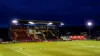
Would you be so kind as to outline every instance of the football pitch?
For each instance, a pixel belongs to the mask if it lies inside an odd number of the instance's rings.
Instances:
[[[35,42],[21,43],[12,43],[4,44],[0,44],[0,56],[100,56],[100,41],[65,41],[63,42]]]

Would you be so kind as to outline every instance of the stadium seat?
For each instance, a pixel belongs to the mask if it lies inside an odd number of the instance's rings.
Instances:
[[[22,42],[27,40],[28,41],[32,41],[32,38],[28,36],[25,30],[26,29],[19,29],[21,30],[16,29],[12,32],[12,36],[14,39],[15,35],[14,33],[15,31],[18,36],[17,35],[15,40],[20,41]]]

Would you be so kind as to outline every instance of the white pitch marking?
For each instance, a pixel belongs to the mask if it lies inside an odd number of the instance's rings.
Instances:
[[[16,50],[12,48],[4,46],[4,47],[15,51],[25,55],[26,56],[32,56],[25,53],[18,50]]]
[[[86,47],[96,47],[93,45],[89,46]]]

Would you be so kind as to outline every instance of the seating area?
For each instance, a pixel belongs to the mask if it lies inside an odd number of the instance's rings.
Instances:
[[[42,32],[47,36],[45,36],[47,40],[52,41],[53,39],[53,41],[57,40],[57,38],[52,32],[51,33],[49,29],[48,31]]]
[[[35,42],[42,41],[54,41],[59,40],[60,36],[58,32],[59,28],[59,26],[64,26],[62,25],[63,23],[64,22],[52,21],[36,20],[25,20],[19,19],[15,19],[11,21],[13,22],[10,23],[10,32],[12,39],[12,40],[17,41],[37,41]]]
[[[13,29],[12,34],[12,36],[14,40],[19,41],[33,41],[32,37],[30,37],[30,35],[26,32],[28,31],[22,30],[16,30],[14,31]]]
[[[32,30],[32,34],[29,33],[29,29],[24,27],[17,27],[13,29],[12,28],[11,35],[12,39],[16,41],[24,42],[37,41],[35,42],[44,41],[56,41],[57,40],[57,36],[55,36],[55,35],[52,31],[52,30],[43,29],[39,30],[40,29],[36,30],[36,32],[33,31],[36,29],[30,29]]]

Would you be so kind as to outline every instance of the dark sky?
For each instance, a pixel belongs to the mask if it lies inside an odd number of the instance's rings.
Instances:
[[[0,27],[7,27],[9,23],[12,18],[27,19],[31,19],[35,20],[33,19],[42,20],[49,20],[64,21],[62,22],[66,23],[66,25],[84,25],[84,22],[88,20],[92,20],[93,21],[97,24],[100,25],[100,0],[0,0],[0,20],[1,18],[0,23]]]

